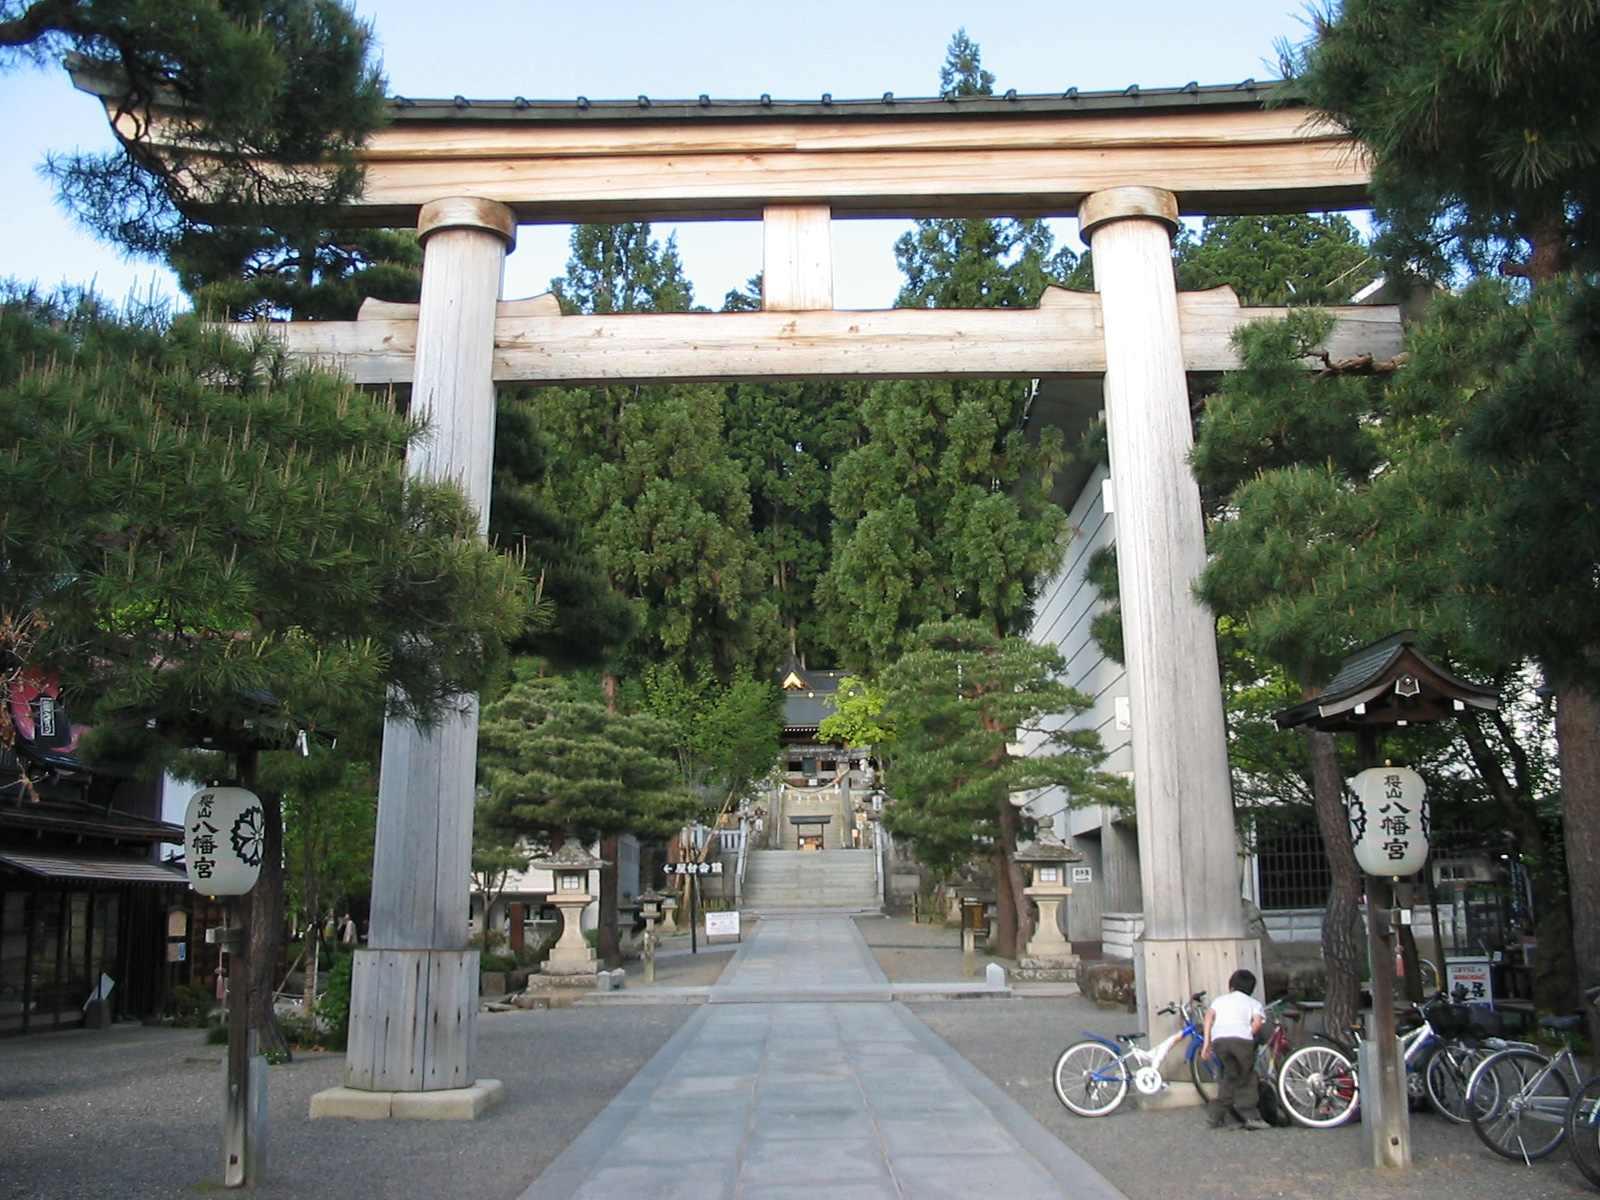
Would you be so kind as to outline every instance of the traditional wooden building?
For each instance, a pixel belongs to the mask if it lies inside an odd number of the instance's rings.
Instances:
[[[75,756],[78,731],[72,727],[54,682],[30,672],[16,680],[7,699],[15,736],[13,747],[0,747],[0,1036],[72,1029],[122,1017],[141,1018],[160,1014],[167,996],[169,921],[186,936],[188,890],[184,872],[157,860],[160,846],[181,841],[181,827],[160,820],[160,784],[105,771],[92,771]]]

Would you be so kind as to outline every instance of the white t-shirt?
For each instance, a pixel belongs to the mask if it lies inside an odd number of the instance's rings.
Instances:
[[[1265,1007],[1252,996],[1235,991],[1216,997],[1210,1004],[1210,1011],[1214,1014],[1211,1027],[1211,1039],[1234,1038],[1253,1039],[1254,1034],[1253,1025],[1256,1016],[1265,1017]]]

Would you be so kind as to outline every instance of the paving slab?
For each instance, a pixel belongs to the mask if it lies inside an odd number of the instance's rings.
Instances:
[[[901,1003],[853,921],[839,914],[769,914],[710,989],[708,1001],[525,1192],[520,1200],[565,1200],[604,1195],[656,1200],[688,1194],[679,1166],[693,1161],[696,1195],[765,1200],[805,1197],[918,1200],[1003,1194],[1023,1200],[1123,1200],[1116,1189],[930,1031]],[[705,1121],[683,1121],[685,1111],[704,1112]],[[715,1099],[714,1113],[699,1106],[701,1099]]]

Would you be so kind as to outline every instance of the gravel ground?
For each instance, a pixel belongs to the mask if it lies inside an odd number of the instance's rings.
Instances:
[[[1108,1034],[1132,1030],[1130,1015],[1100,1011],[1079,997],[917,1003],[911,1011],[1133,1200],[1257,1200],[1530,1200],[1595,1195],[1561,1151],[1529,1168],[1483,1150],[1471,1132],[1420,1112],[1411,1121],[1415,1165],[1399,1172],[1365,1168],[1359,1126],[1327,1131],[1278,1129],[1257,1133],[1209,1131],[1197,1108],[1144,1111],[1132,1100],[1110,1118],[1080,1119],[1059,1105],[1048,1080],[1054,1057],[1085,1029]],[[270,1200],[514,1200],[694,1012],[689,1006],[564,1008],[484,1014],[480,1022],[480,1072],[506,1082],[506,1102],[475,1123],[309,1121],[310,1095],[342,1081],[343,1055],[307,1054],[271,1071],[267,1177],[254,1195]],[[108,1029],[0,1040],[0,1197],[9,1200],[174,1200],[219,1190],[222,1047],[206,1046],[196,1032],[121,1025]],[[957,933],[897,920],[863,920],[858,923],[891,981],[938,982],[965,978]],[[737,947],[715,946],[692,956],[673,938],[657,960],[657,979],[663,986],[704,986],[713,983]]]
[[[306,1054],[270,1071],[266,1179],[254,1194],[266,1200],[515,1200],[695,1010],[679,1006],[617,1009],[571,1008],[483,1014],[479,1028],[479,1073],[505,1081],[506,1101],[476,1123],[309,1120],[310,1096],[342,1082],[344,1055]],[[0,1197],[34,1200],[165,1200],[221,1190],[222,1047],[205,1046],[198,1031],[119,1025],[105,1031],[43,1035],[0,1042]]]

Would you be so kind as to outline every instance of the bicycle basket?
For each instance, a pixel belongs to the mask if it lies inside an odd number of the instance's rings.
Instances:
[[[1469,1006],[1456,1004],[1438,1004],[1427,1008],[1428,1020],[1438,1034],[1443,1037],[1462,1037],[1475,1031],[1475,1013]]]

